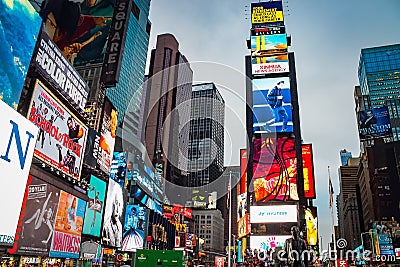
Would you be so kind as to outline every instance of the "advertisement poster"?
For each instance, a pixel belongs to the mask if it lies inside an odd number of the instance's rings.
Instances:
[[[247,235],[251,232],[250,218],[249,214],[245,214],[244,217],[240,218],[238,221],[238,238],[240,238]]]
[[[143,249],[144,244],[145,240],[146,218],[146,208],[142,207],[138,205],[127,205],[126,208],[123,237],[122,246],[121,251],[128,251],[133,252],[137,249]]]
[[[28,0],[16,0],[12,1],[2,0],[0,2],[0,92],[0,99],[16,110],[20,98],[26,76],[32,56],[41,24],[42,20],[37,12],[33,8]]]
[[[79,181],[83,161],[84,151],[84,146],[86,141],[87,131],[87,127],[50,92],[41,82],[37,80],[28,115],[29,120],[39,127],[39,133],[34,152],[34,156],[45,162],[65,174]]]
[[[105,201],[106,186],[107,188],[106,182],[100,179],[95,176],[91,175],[90,181],[90,185],[88,191],[88,196],[89,200],[86,207],[84,224],[82,233],[85,234],[94,236],[98,237],[100,236],[102,219],[103,215]]]
[[[83,226],[86,202],[81,199],[61,190],[55,223],[53,240],[49,256],[51,257],[66,258],[79,258],[79,254],[81,242],[81,235]]]
[[[80,75],[62,54],[61,52],[50,39],[48,35],[43,31],[38,41],[38,46],[36,55],[34,57],[34,63],[37,69],[52,85],[59,92],[67,99],[69,103],[84,112],[89,92],[89,87]]]
[[[251,22],[253,28],[261,27],[265,27],[273,25],[283,25],[284,18],[283,15],[283,8],[282,1],[269,1],[267,2],[251,3]]]
[[[99,166],[98,161],[100,157],[101,150],[100,145],[100,134],[92,128],[88,128],[87,141],[86,141],[84,157],[84,164],[85,164],[91,168],[95,169],[99,169]]]
[[[250,239],[250,248],[253,252],[255,248],[259,251],[267,251],[270,249],[284,248],[284,244],[286,240],[287,239],[292,237],[288,235],[286,236],[251,236]]]
[[[297,205],[271,205],[267,206],[250,206],[250,223],[280,223],[297,222],[298,220],[297,216],[298,212]]]
[[[108,98],[105,98],[105,101],[103,109],[103,114],[101,126],[100,149],[101,147],[99,161],[100,169],[108,174],[110,171],[110,167],[113,156],[115,142],[117,123],[118,115],[117,111]]]
[[[13,246],[16,231],[22,203],[24,198],[24,194],[33,156],[36,139],[37,138],[38,128],[5,103],[0,100],[0,123],[2,127],[2,131],[0,131],[0,170],[2,177],[0,184],[0,203],[7,203],[0,206],[0,214],[3,214],[0,225],[0,245],[9,246]]]
[[[307,236],[307,244],[313,246],[317,245],[318,239],[318,225],[317,212],[317,208],[315,207],[310,207],[305,209],[306,228]]]
[[[379,138],[392,136],[392,130],[388,108],[387,106],[377,108],[369,109],[359,112],[358,116],[359,136],[361,142],[367,139]]]
[[[394,251],[391,234],[378,234],[378,238],[380,253],[380,255],[394,255]]]
[[[124,218],[124,197],[122,187],[110,177],[109,181],[104,216],[104,220],[102,232],[103,244],[108,246],[117,247],[121,247],[122,243],[123,228]]]
[[[247,211],[247,193],[244,193],[237,196],[237,215],[238,221],[245,216],[245,215]]]
[[[288,132],[293,132],[292,108],[289,77],[281,77],[279,78],[255,79],[253,81],[253,133],[259,133]]]
[[[316,198],[315,189],[314,169],[313,160],[313,154],[312,145],[310,144],[302,144],[302,155],[303,167],[304,189],[304,197],[313,199]]]
[[[278,138],[256,138],[253,142],[254,147],[253,164],[253,187],[255,199],[256,202],[265,202],[271,200],[299,200],[297,189],[296,180],[297,173],[296,158],[295,143],[293,138],[285,137],[280,137]]]
[[[48,17],[51,23],[46,22],[46,31],[67,59],[75,66],[79,66],[87,64],[102,63],[104,59],[107,41],[114,11],[114,7],[115,1],[105,0],[99,0],[97,1],[87,1],[81,2],[62,1],[62,4],[56,1],[49,1],[45,7],[41,12],[45,14],[51,14],[54,16]]]
[[[240,167],[241,171],[240,188],[240,194],[247,192],[247,154],[247,150],[245,149],[240,149]]]
[[[29,176],[19,222],[14,247],[9,252],[14,254],[48,256],[53,236],[57,210],[61,190],[33,176]]]

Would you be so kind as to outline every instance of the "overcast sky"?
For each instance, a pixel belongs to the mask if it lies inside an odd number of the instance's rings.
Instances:
[[[400,0],[382,0],[378,1],[368,0],[285,0],[284,4],[286,30],[292,37],[292,45],[289,50],[295,52],[302,135],[304,143],[313,143],[317,194],[315,203],[318,207],[320,233],[323,237],[324,249],[331,232],[331,219],[328,204],[328,167],[330,165],[335,194],[339,193],[338,168],[340,164],[339,151],[344,148],[352,152],[354,157],[359,155],[359,146],[353,96],[354,86],[358,85],[357,68],[361,48],[400,43]],[[174,34],[180,44],[180,50],[192,64],[194,72],[194,81],[213,81],[220,85],[222,94],[226,102],[226,140],[225,165],[239,165],[239,149],[246,147],[245,132],[239,124],[244,122],[245,116],[244,95],[244,56],[249,54],[245,39],[249,39],[250,17],[249,8],[251,1],[235,0],[151,0],[150,17],[152,24],[149,50],[155,47],[156,35],[164,33]],[[209,63],[195,63],[200,61]]]

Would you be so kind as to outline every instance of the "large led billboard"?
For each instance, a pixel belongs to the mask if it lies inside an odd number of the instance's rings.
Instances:
[[[100,147],[103,148],[99,151],[100,155],[99,161],[100,169],[107,173],[109,173],[114,150],[115,141],[117,124],[118,114],[117,110],[106,96],[104,103],[103,110],[103,114],[102,118],[101,127]]]
[[[78,180],[80,179],[80,175],[83,162],[84,149],[87,133],[87,127],[59,100],[37,79],[28,114],[29,120],[39,127],[39,133],[34,152],[35,156],[66,175]]]
[[[283,25],[284,19],[283,12],[283,8],[282,1],[270,1],[266,2],[251,3],[251,19],[252,27],[254,28],[271,26],[272,25]]]
[[[382,106],[382,107],[364,110],[358,113],[358,119],[359,137],[361,141],[368,139],[387,137],[392,136],[392,130],[388,108],[387,106]]]
[[[14,238],[22,203],[23,203],[24,192],[33,156],[38,130],[38,128],[2,101],[0,99],[0,123],[2,126],[0,133],[0,170],[2,177],[0,184],[0,204],[0,214],[3,214],[0,226],[0,245],[12,246],[14,242]]]
[[[317,208],[315,207],[309,207],[305,209],[306,229],[306,236],[307,244],[311,246],[313,246],[317,245],[318,241],[318,227]]]
[[[267,251],[270,249],[275,249],[284,248],[285,241],[289,238],[291,238],[292,237],[288,235],[286,236],[251,236],[250,239],[250,248],[253,252],[256,248],[259,251]]]
[[[286,34],[261,35],[251,36],[251,50],[252,70],[252,74],[255,74],[282,73],[290,71],[289,70],[288,56],[287,45],[288,47]]]
[[[289,77],[282,77],[278,78],[253,79],[253,133],[259,133],[288,132],[293,132],[292,106]]]
[[[292,137],[262,138],[259,137],[254,139],[253,144],[254,148],[253,161],[253,188],[255,200],[257,202],[265,202],[271,200],[299,200],[297,189],[296,179],[297,173],[295,141]]]
[[[242,218],[239,219],[237,224],[238,226],[238,238],[240,238],[247,235],[251,232],[250,219],[250,218],[249,214],[245,214]]]
[[[19,219],[16,237],[13,248],[8,251],[11,253],[21,255],[31,255],[48,256],[52,242],[52,238],[54,233],[54,227],[60,194],[60,189],[57,188],[33,176],[29,176],[25,192],[24,199]],[[9,199],[7,203],[13,202]]]
[[[83,226],[86,202],[79,198],[61,190],[59,200],[55,221],[53,239],[49,255],[50,257],[65,258],[78,258],[81,244],[81,235]]]
[[[241,172],[240,187],[240,194],[247,192],[247,154],[247,150],[245,149],[240,149],[240,168]]]
[[[72,66],[50,39],[48,35],[44,32],[42,32],[38,41],[38,46],[33,62],[36,66],[36,70],[41,73],[52,86],[55,89],[66,98],[69,104],[84,112],[89,92],[89,87],[79,74]]]
[[[302,157],[303,167],[304,189],[304,197],[312,199],[316,198],[315,187],[314,167],[313,162],[313,156],[312,145],[310,144],[302,144]]]
[[[270,205],[266,206],[250,206],[250,223],[278,223],[297,222],[298,217],[297,214],[297,205]]]
[[[87,204],[83,229],[82,233],[85,234],[94,236],[98,237],[100,236],[101,226],[104,208],[105,201],[106,186],[107,188],[106,182],[100,179],[95,176],[91,175],[90,182],[87,195],[89,200]]]
[[[2,0],[0,2],[0,90],[0,99],[16,110],[20,98],[27,72],[32,56],[41,24],[42,20],[37,12],[33,8],[29,1],[25,0],[16,0],[12,1]]]
[[[103,225],[102,234],[103,244],[108,246],[117,247],[121,247],[122,243],[123,228],[124,218],[124,199],[123,190],[121,186],[111,178],[109,180],[104,217],[104,221]]]
[[[122,245],[121,251],[128,251],[133,252],[137,249],[142,249],[144,245],[145,239],[145,229],[147,228],[146,223],[146,208],[138,205],[127,205],[126,209]]]

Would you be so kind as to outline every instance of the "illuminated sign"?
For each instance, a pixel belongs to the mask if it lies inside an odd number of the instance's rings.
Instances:
[[[318,227],[317,212],[317,208],[315,207],[310,207],[306,209],[305,210],[306,227],[307,237],[307,244],[312,246],[317,245],[318,239]]]
[[[273,27],[257,28],[255,28],[251,29],[251,36],[267,35],[278,34],[282,34],[286,33],[285,27],[284,26],[280,27],[279,26],[275,27],[271,26]]]
[[[370,109],[365,110],[358,113],[358,119],[359,137],[361,141],[368,140],[366,139],[380,138],[385,137],[392,136],[392,127],[391,125],[389,111],[387,106],[382,106],[382,107]]]
[[[247,235],[251,232],[250,218],[249,214],[245,214],[243,217],[238,220],[238,238],[240,238]]]
[[[255,138],[253,142],[254,147],[253,162],[253,186],[255,201],[258,202],[266,202],[270,200],[299,200],[297,189],[296,179],[297,173],[297,163],[295,145],[294,139],[289,137],[280,137],[278,138]]]
[[[276,205],[272,206],[271,205],[267,206],[250,206],[250,223],[278,223],[297,222],[297,205]]]
[[[290,238],[292,237],[288,235],[283,235],[285,236],[251,236],[250,239],[250,248],[253,252],[256,248],[259,251],[268,251],[269,249],[280,248],[284,248],[285,241]]]
[[[310,144],[302,144],[302,155],[303,167],[304,189],[304,197],[307,198],[316,198],[315,189],[314,169],[313,160],[313,156],[312,145]]]
[[[252,27],[265,27],[272,24],[275,25],[282,25],[284,20],[283,14],[283,10],[282,1],[271,1],[267,2],[251,3],[251,17]]]
[[[241,171],[240,188],[240,194],[247,192],[247,150],[245,149],[240,149],[240,167]]]

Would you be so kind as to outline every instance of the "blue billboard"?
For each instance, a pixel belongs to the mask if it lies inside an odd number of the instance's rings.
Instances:
[[[12,1],[2,0],[0,2],[0,92],[0,99],[15,109],[18,105],[26,76],[34,49],[42,20],[38,14],[27,0],[16,0]]]
[[[370,139],[388,137],[392,137],[392,129],[390,119],[389,111],[387,106],[383,106],[378,108],[368,109],[358,112],[358,119],[359,133],[360,141],[365,141],[363,140]]]
[[[124,224],[124,230],[123,235],[122,246],[121,251],[130,251],[132,252],[137,250],[135,249],[142,249],[144,245],[145,238],[146,220],[146,208],[138,205],[127,205],[126,210]]]
[[[379,245],[380,255],[394,255],[394,250],[392,240],[392,238],[390,234],[378,234],[378,241]]]

